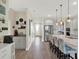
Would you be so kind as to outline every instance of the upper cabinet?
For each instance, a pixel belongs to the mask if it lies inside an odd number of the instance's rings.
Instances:
[[[6,8],[2,5],[0,5],[0,14],[5,15],[6,13]]]
[[[71,36],[75,36],[78,37],[78,17],[76,16],[72,19],[71,24]]]
[[[0,0],[0,4],[3,5],[5,5],[6,7],[7,0]]]
[[[68,22],[66,21],[65,25],[65,29],[70,29],[69,32],[71,37],[78,37],[78,17],[77,16],[73,16],[70,20],[72,21]]]
[[[6,1],[8,0],[0,0],[0,15],[5,15],[6,13],[6,6],[7,8]]]
[[[8,34],[9,31],[8,30],[9,19],[8,18],[8,9],[9,11],[8,5],[8,1],[10,0],[0,0],[0,35],[4,35]],[[3,30],[3,28],[7,28],[7,30]]]

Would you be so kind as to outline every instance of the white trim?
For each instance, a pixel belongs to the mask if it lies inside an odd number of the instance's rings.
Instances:
[[[26,51],[30,51],[29,50],[34,40],[33,37],[29,45],[26,49]]]

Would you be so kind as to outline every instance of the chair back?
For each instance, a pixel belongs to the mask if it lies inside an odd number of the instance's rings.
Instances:
[[[60,39],[59,37],[58,42],[58,46],[61,52],[64,52],[64,43],[63,39]]]
[[[54,37],[53,39],[53,43],[54,43],[57,48],[58,46],[58,41],[57,37]]]

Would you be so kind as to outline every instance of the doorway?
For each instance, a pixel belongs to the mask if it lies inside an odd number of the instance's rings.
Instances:
[[[42,25],[40,23],[36,23],[35,26],[35,37],[39,37],[41,40],[42,36]]]
[[[49,38],[49,35],[53,34],[53,25],[44,25],[44,41],[46,41],[47,42]]]

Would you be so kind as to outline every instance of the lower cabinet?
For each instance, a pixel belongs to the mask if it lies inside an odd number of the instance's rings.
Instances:
[[[10,54],[10,47],[9,46],[3,49],[2,50],[1,52],[0,50],[0,59],[10,59],[11,54],[10,56],[11,52]]]
[[[15,42],[15,49],[26,49],[26,37],[22,36],[24,37],[20,36],[22,37],[19,36],[15,36],[17,37],[13,37],[13,41]]]
[[[8,44],[7,47],[2,48],[0,51],[0,59],[15,59],[15,43],[11,43],[13,44]]]
[[[11,59],[15,59],[15,43],[12,43],[11,46]]]

